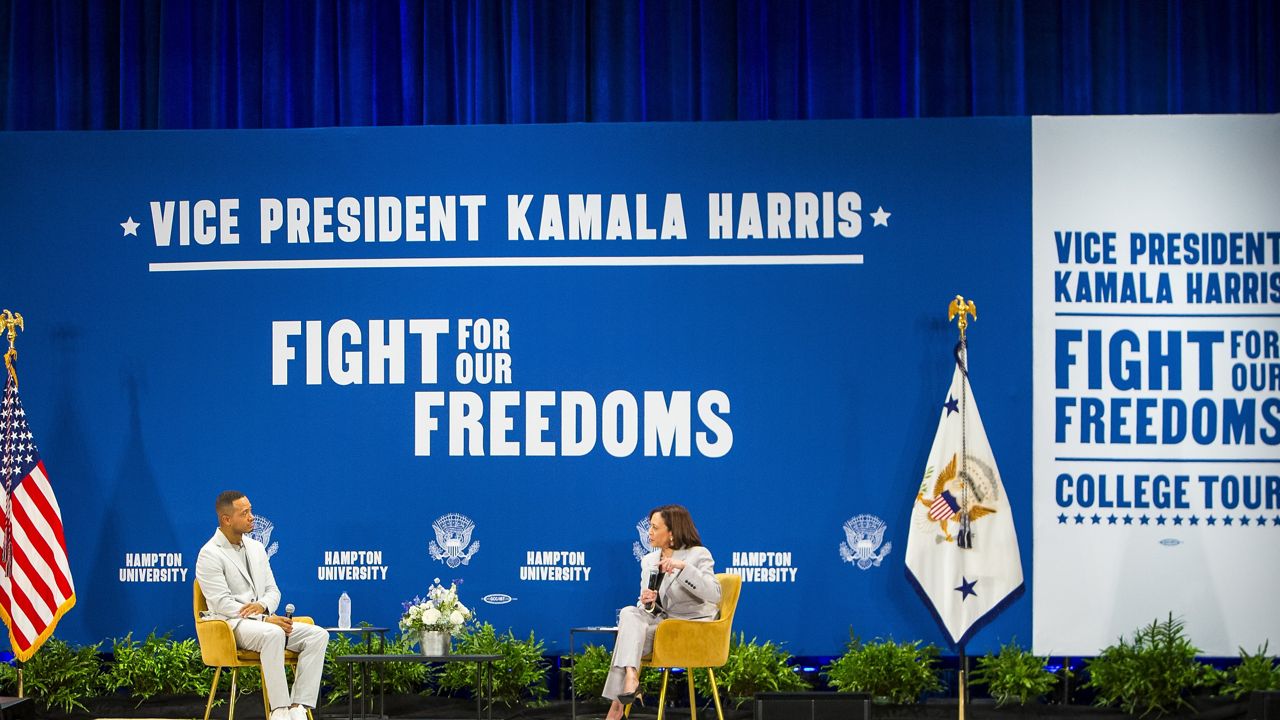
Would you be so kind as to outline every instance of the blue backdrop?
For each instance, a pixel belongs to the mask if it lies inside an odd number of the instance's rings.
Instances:
[[[749,576],[736,625],[749,636],[784,641],[794,654],[833,654],[854,633],[941,641],[941,633],[902,571],[907,521],[950,376],[955,329],[945,323],[945,304],[959,291],[979,303],[970,354],[974,388],[1012,503],[1026,564],[1030,553],[1030,123],[990,120],[554,126],[143,133],[33,133],[0,135],[6,246],[0,277],[6,305],[28,318],[19,342],[24,402],[63,509],[79,604],[61,623],[58,636],[81,643],[155,628],[190,633],[190,573],[198,549],[214,530],[213,496],[224,487],[240,488],[270,522],[276,578],[299,611],[333,623],[339,592],[351,593],[356,621],[393,624],[402,601],[423,592],[432,578],[463,580],[462,596],[486,621],[545,637],[552,652],[564,650],[568,626],[606,622],[638,592],[637,524],[652,505],[678,501],[689,505],[719,568],[740,567]],[[396,198],[403,206],[417,196],[484,195],[474,242],[460,204],[454,241],[289,243],[287,223],[263,236],[261,208],[301,198],[311,241],[323,198]],[[668,194],[680,196],[686,237],[662,240],[509,240],[508,195],[532,195],[525,216],[535,238],[545,226],[544,194],[557,194],[567,222],[574,193],[602,194],[601,235],[609,232],[611,193],[625,194],[630,235],[643,223],[660,233]],[[615,390],[636,398],[638,447],[617,458],[600,438],[584,457],[562,455],[560,409],[568,391],[585,391],[599,408]],[[420,336],[404,333],[404,382],[376,384],[368,372],[371,320],[448,320],[438,343],[439,379],[423,382]],[[511,382],[498,386],[460,383],[455,366],[461,319],[500,318],[509,323]],[[234,199],[238,244],[180,244],[180,221],[164,247],[158,231],[186,201]],[[646,390],[670,403],[689,392],[689,456],[645,455]],[[484,456],[449,454],[450,408],[414,409],[418,393],[438,392],[455,408],[456,391],[472,391],[485,408]],[[866,570],[841,559],[842,524],[859,513],[878,517],[893,548]],[[338,337],[339,350],[364,352],[361,384],[341,385],[327,354],[309,385],[306,365],[339,320],[351,319],[362,335]],[[552,457],[529,455],[524,422],[533,391],[552,391],[545,438],[556,443]],[[1019,600],[970,646],[976,652],[1030,632],[1029,601]],[[454,566],[432,555],[433,525],[453,513],[473,524]],[[510,437],[520,448],[515,456],[493,457],[488,426],[500,397],[493,391],[515,391]],[[711,239],[709,194],[732,193],[730,237]],[[792,213],[785,237],[769,237],[769,203]],[[741,219],[750,194],[761,204],[763,238]],[[819,237],[796,239],[811,192]],[[325,335],[312,347],[292,322],[318,321]],[[414,431],[435,421],[429,455],[421,454]],[[326,553],[362,550],[381,553],[352,560]],[[648,201],[647,219],[637,213],[637,193]]]

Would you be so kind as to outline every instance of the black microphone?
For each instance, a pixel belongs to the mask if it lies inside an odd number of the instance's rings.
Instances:
[[[292,620],[295,609],[294,605],[290,603],[285,605],[285,617]]]
[[[657,592],[660,588],[662,580],[662,571],[656,570],[649,575],[648,582],[648,589],[652,591]],[[655,601],[645,607],[646,611],[656,616],[661,610],[660,604],[655,597]]]

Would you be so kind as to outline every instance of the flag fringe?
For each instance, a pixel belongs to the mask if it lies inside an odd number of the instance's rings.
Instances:
[[[0,614],[9,630],[9,640],[15,656],[18,660],[24,662],[30,659],[52,635],[60,619],[76,605],[76,595],[74,593],[62,603],[45,629],[26,650],[19,650],[12,628],[14,623],[4,608],[0,605]]]

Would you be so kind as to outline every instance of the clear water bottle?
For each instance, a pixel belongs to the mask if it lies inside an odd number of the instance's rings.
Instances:
[[[341,628],[351,628],[351,599],[347,593],[343,592],[339,598],[338,607],[338,626]]]

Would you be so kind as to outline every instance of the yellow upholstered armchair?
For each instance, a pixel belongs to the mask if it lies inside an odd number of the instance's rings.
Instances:
[[[228,720],[233,720],[237,691],[236,682],[239,667],[260,666],[259,653],[237,648],[231,627],[224,619],[203,619],[201,613],[209,609],[198,580],[193,586],[193,607],[196,631],[204,665],[216,668],[203,720],[209,720],[221,672],[224,667],[230,667],[232,677]],[[269,717],[271,711],[267,688],[264,681],[262,690],[265,717]],[[285,651],[285,663],[296,665],[299,656],[295,652]],[[313,624],[313,618],[295,616],[292,622]],[[312,717],[309,708],[307,716]]]
[[[732,623],[741,590],[742,579],[737,574],[716,574],[721,590],[718,619],[711,621],[667,619],[659,623],[655,633],[652,655],[642,661],[642,666],[664,668],[658,710],[658,720],[663,718],[667,687],[671,667],[686,668],[690,701],[690,719],[696,718],[696,704],[693,674],[693,668],[706,668],[719,720],[724,720],[713,669],[723,666],[727,662],[732,632]]]

